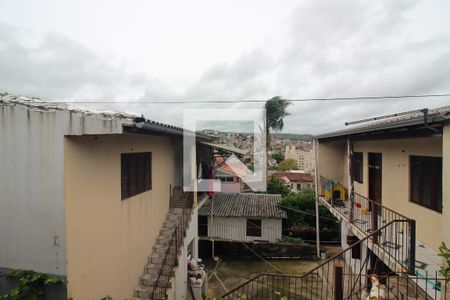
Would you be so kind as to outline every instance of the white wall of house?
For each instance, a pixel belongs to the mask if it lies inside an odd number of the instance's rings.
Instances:
[[[240,193],[241,189],[241,183],[239,182],[221,182],[221,192],[230,193]]]
[[[310,182],[292,182],[292,190],[295,191],[300,191],[304,189],[310,188],[314,188],[314,183]]]
[[[188,247],[192,242],[192,257],[196,259],[198,258],[198,206],[193,211],[190,222],[186,231],[186,238],[185,236],[183,247],[181,248],[181,252],[178,259],[178,266],[175,271],[175,276],[172,280],[172,288],[168,292],[169,300],[182,299],[190,299],[190,292],[188,289],[187,264]]]
[[[112,120],[91,116],[85,116],[79,113],[44,108],[31,110],[22,105],[15,105],[0,103],[0,242],[0,267],[30,269],[53,274],[66,275],[64,203],[64,135],[121,133],[123,120],[130,120],[117,118]]]
[[[208,236],[210,237],[241,241],[264,241],[275,242],[282,238],[282,219],[277,218],[237,217],[223,217],[213,216],[215,217],[208,216]],[[261,219],[261,237],[257,237],[247,236],[247,219]]]
[[[363,242],[361,246],[361,259],[352,258],[352,251],[347,251],[344,258],[348,265],[351,261],[350,267],[352,268],[353,272],[357,273],[361,272],[362,275],[369,275],[368,271],[370,267],[370,261],[368,260],[366,261],[369,249],[368,248],[367,243]],[[345,222],[341,222],[341,245],[342,249],[346,249],[350,246],[347,242],[347,235],[351,229]],[[367,278],[363,276],[361,279],[362,284],[366,283]]]

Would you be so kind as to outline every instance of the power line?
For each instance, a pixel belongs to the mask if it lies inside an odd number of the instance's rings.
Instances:
[[[130,100],[128,101],[124,100],[114,101],[88,101],[84,100],[58,101],[41,101],[45,103],[59,103],[82,104],[198,104],[213,103],[217,104],[238,103],[265,103],[268,99],[263,99],[223,100],[202,100],[170,101],[140,100]],[[450,93],[444,93],[442,94],[432,94],[410,95],[397,95],[375,96],[366,96],[344,97],[313,98],[284,99],[290,102],[307,102],[330,101],[360,101],[383,100],[404,100],[418,98],[435,98],[450,97]]]
[[[256,252],[245,244],[244,242],[240,241],[246,248],[252,252],[259,258],[264,262],[281,273],[282,274],[286,274],[277,267],[272,264],[266,260]]]
[[[283,208],[288,209],[295,212],[304,214],[316,217],[316,214],[310,213],[309,213],[305,211],[300,210],[289,207],[283,206],[278,204],[278,208],[279,207]],[[328,218],[329,217],[324,217],[319,215],[319,218],[324,219],[338,223],[340,222],[336,219]]]

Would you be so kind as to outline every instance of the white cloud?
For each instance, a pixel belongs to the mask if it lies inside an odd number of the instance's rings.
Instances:
[[[45,20],[29,18],[18,18],[19,7],[3,7],[8,16],[0,14],[0,88],[15,93],[55,99],[74,99],[98,101],[133,100],[180,101],[218,99],[222,100],[265,99],[278,95],[290,98],[331,97],[369,95],[438,93],[450,91],[450,21],[443,11],[448,11],[450,4],[445,1],[386,0],[382,1],[351,0],[283,1],[277,6],[269,1],[254,1],[243,4],[229,2],[216,6],[200,0],[189,6],[172,1],[168,4],[113,4],[110,12],[104,11],[99,15],[85,12],[82,5],[71,4],[68,8],[45,1],[38,8]],[[297,103],[289,108],[292,114],[285,120],[285,132],[318,133],[342,127],[345,121],[401,110],[450,104],[450,99],[422,100],[397,101]],[[196,104],[170,105],[141,104],[113,104],[105,108],[143,112],[146,117],[169,123],[181,125],[182,108],[203,106]],[[60,16],[45,15],[45,11],[55,7],[60,8]],[[253,107],[261,105],[233,104],[232,107]],[[214,107],[231,107],[222,103]]]

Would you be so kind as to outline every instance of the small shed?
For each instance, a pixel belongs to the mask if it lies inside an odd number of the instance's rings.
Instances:
[[[256,241],[275,242],[282,238],[282,219],[288,218],[286,213],[277,206],[281,200],[281,195],[267,194],[243,193],[214,193],[199,209],[199,235],[213,239],[218,239],[234,241]]]

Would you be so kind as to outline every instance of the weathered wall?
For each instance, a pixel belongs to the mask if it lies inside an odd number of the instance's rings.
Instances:
[[[68,296],[78,299],[98,299],[109,294],[115,299],[131,298],[147,260],[169,208],[169,186],[174,184],[174,153],[170,139],[166,137],[126,134],[118,135],[67,137],[64,144],[65,156],[64,172],[65,182],[67,257]],[[121,201],[120,168],[120,154],[130,152],[148,152],[152,152],[152,190],[140,194]]]
[[[21,105],[6,105],[0,102],[0,260],[0,267],[11,268],[31,269],[37,271],[60,275],[66,275],[64,204],[64,159],[63,140],[65,134],[116,133],[122,132],[123,119],[106,120],[92,116],[84,117],[81,113],[53,110],[41,110],[29,109]]]
[[[250,241],[261,240],[275,242],[282,238],[282,220],[273,218],[248,218],[251,219],[261,219],[262,235],[261,237],[246,236],[246,217],[221,217],[213,216],[215,217],[208,216],[208,236],[213,237],[233,240],[242,241]]]
[[[345,186],[347,186],[347,179],[346,174],[348,173],[346,170],[347,167],[345,162],[346,154],[346,142],[333,142],[331,143],[318,143],[317,149],[317,153],[318,159],[317,165],[319,177],[321,176],[325,177],[329,179],[336,179]]]
[[[450,123],[444,127],[443,142],[443,188],[443,200],[442,223],[442,239],[449,247],[450,243]]]
[[[409,190],[410,186],[409,173],[409,155],[438,156],[442,157],[442,138],[438,137],[428,138],[403,139],[399,140],[384,140],[357,142],[354,143],[354,152],[363,152],[363,183],[354,182],[356,192],[368,197],[368,152],[375,152],[382,153],[382,204],[387,207],[399,212],[406,216],[416,220],[416,224],[417,239],[436,250],[442,239],[442,227],[443,215],[432,210],[416,204],[409,201]]]
[[[187,261],[188,247],[192,242],[192,257],[196,259],[198,258],[198,207],[193,209],[190,221],[187,228],[186,233],[181,251],[178,257],[178,265],[175,271],[175,276],[172,280],[172,288],[168,290],[169,300],[182,299],[189,299],[190,291],[188,290],[187,273]]]

